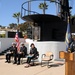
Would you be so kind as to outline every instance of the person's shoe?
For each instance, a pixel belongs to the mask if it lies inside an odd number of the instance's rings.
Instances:
[[[20,63],[17,63],[17,65],[20,65]]]
[[[5,63],[8,63],[8,61],[5,61]]]
[[[16,64],[16,62],[12,63],[15,64]]]
[[[24,66],[26,67],[24,68],[27,68],[31,66],[28,64]]]
[[[11,63],[11,61],[8,61],[8,63]]]

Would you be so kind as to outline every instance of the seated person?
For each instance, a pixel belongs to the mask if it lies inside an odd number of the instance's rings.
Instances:
[[[75,38],[74,38],[70,45],[70,52],[75,52]]]
[[[10,63],[11,61],[10,62],[11,56],[13,56],[13,52],[16,51],[17,51],[16,43],[12,43],[12,47],[10,49],[6,54],[6,62]]]
[[[25,57],[27,54],[27,47],[23,44],[25,43],[20,44],[23,46],[20,48],[20,52],[18,52],[17,57],[18,57],[17,64],[18,66],[20,63],[20,58]]]
[[[25,67],[29,67],[30,65],[31,59],[32,59],[36,58],[37,54],[37,49],[33,43],[32,43],[30,47],[31,47],[30,52],[27,58],[27,63]]]

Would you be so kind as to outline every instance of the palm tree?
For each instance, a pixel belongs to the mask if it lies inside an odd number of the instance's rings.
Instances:
[[[17,19],[17,22],[18,26],[19,24],[20,12],[16,13],[15,14],[14,12],[13,17]]]
[[[48,9],[48,6],[44,0],[44,3],[40,3],[39,8],[43,10],[43,14],[45,14],[45,10]]]

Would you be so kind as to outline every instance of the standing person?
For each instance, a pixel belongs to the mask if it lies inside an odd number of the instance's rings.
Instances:
[[[6,61],[4,61],[10,63],[11,61],[11,56],[13,56],[15,50],[16,51],[17,51],[16,44],[17,43],[12,43],[12,46],[6,54]]]
[[[71,52],[75,52],[75,38],[73,38],[73,40],[70,45],[70,48]]]
[[[22,48],[21,46],[20,51],[19,53],[18,51],[18,61],[17,65],[21,64],[20,63],[20,58],[25,57],[27,54],[27,47],[23,44],[25,43],[21,43]]]
[[[37,54],[37,49],[33,43],[29,46],[31,47],[29,55],[27,59],[27,63],[25,67],[29,67],[30,65],[31,59],[32,59],[36,58]]]

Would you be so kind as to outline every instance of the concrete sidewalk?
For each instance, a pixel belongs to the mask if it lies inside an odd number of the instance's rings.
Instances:
[[[7,64],[9,63],[5,63],[5,57],[4,56],[0,56],[0,75],[65,75],[65,65],[64,64],[62,65],[60,64],[65,62],[57,61],[53,61],[53,63],[49,65],[54,65],[49,68],[47,66],[41,67],[41,65],[32,66],[28,68],[23,67],[25,66],[25,64],[17,65],[15,63],[15,65],[11,63]],[[59,66],[58,67],[58,65],[59,65]]]

